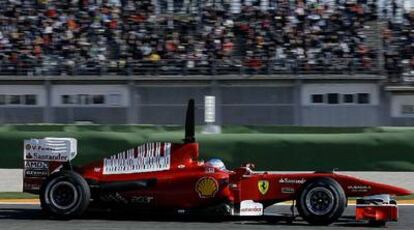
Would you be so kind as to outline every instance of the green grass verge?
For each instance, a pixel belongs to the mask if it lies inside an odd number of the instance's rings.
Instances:
[[[0,192],[0,199],[33,199],[38,198],[38,195],[31,194],[27,193],[19,192]]]
[[[222,134],[208,135],[197,133],[197,139],[200,144],[200,158],[205,160],[214,157],[222,158],[229,168],[237,167],[246,162],[251,162],[256,164],[258,170],[287,171],[300,171],[331,170],[336,168],[342,171],[414,171],[414,128],[389,128],[385,127],[367,128],[331,128],[309,127],[271,126],[224,126]],[[78,155],[73,163],[81,165],[142,144],[146,142],[159,141],[166,141],[181,142],[183,135],[182,127],[178,126],[128,125],[0,125],[0,168],[22,168],[22,160],[23,140],[31,138],[54,137],[73,137],[78,139]],[[197,131],[201,131],[201,127],[197,127]]]
[[[405,196],[397,197],[397,200],[414,200],[414,194],[410,194],[412,195]]]

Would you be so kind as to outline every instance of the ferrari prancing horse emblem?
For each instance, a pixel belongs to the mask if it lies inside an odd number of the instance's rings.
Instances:
[[[264,195],[266,194],[269,188],[269,181],[265,180],[259,180],[258,183],[258,188],[261,194]]]

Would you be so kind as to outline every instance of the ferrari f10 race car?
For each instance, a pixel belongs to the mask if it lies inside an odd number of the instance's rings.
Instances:
[[[333,172],[295,173],[285,174],[262,172],[255,172],[250,164],[228,171],[221,160],[215,159],[205,162],[199,161],[199,147],[194,138],[194,101],[190,100],[187,111],[184,143],[148,143],[76,168],[71,162],[77,155],[77,141],[71,138],[49,138],[24,140],[24,191],[40,195],[41,207],[48,215],[60,218],[74,218],[83,214],[89,206],[118,207],[132,207],[138,210],[161,212],[167,210],[183,213],[199,210],[207,210],[209,214],[214,213],[225,216],[263,216],[265,208],[279,202],[293,201],[300,216],[309,223],[315,225],[328,225],[337,220],[343,214],[349,198],[357,197],[356,220],[364,220],[374,223],[384,223],[388,221],[398,221],[398,208],[393,196],[402,196],[412,194],[408,190],[393,186],[369,181]]]

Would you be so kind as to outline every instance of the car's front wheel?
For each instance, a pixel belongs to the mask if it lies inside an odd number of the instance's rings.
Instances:
[[[314,180],[313,180],[306,183],[303,188],[302,191],[297,199],[297,208],[299,213],[303,219],[311,224],[316,225],[328,225],[337,220],[341,216],[345,209],[346,205],[346,197],[343,189],[339,183],[334,180],[330,178],[319,178]]]
[[[52,174],[43,184],[41,189],[40,198],[42,210],[44,210],[48,215],[59,218],[72,218],[81,215],[88,207],[91,195],[90,194],[90,189],[87,183],[83,177],[76,173],[71,171],[63,171]]]

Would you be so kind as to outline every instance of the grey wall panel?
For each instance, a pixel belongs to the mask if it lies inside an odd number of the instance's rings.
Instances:
[[[393,126],[414,126],[414,118],[393,118],[391,119],[392,125]]]
[[[137,101],[137,119],[139,123],[148,124],[184,124],[185,120],[186,107],[188,100],[192,98],[195,99],[196,105],[196,124],[202,124],[204,120],[204,96],[211,95],[210,87],[191,86],[173,87],[174,86],[158,87],[154,86],[148,87],[140,87],[136,87],[136,93],[138,97]]]
[[[0,122],[3,123],[36,123],[43,122],[43,108],[22,108],[14,107],[16,108],[6,107],[2,107],[4,108],[0,108]]]
[[[294,103],[294,92],[293,87],[280,87],[253,86],[249,87],[221,87],[222,93],[222,100],[223,104],[285,104]]]
[[[204,103],[204,95],[210,95],[210,87],[202,87],[192,86],[190,87],[184,86],[182,87],[137,87],[136,90],[137,95],[139,96],[140,104],[144,105],[159,104],[163,104],[167,105],[172,104],[176,104],[186,105],[187,101],[191,98],[195,99],[196,103]]]
[[[185,103],[185,105],[157,106],[149,106],[143,105],[139,107],[140,115],[140,123],[145,124],[175,124],[184,125],[185,121],[185,117],[187,106]],[[204,110],[203,106],[197,105],[195,113],[195,119],[197,124],[203,124],[204,120]]]
[[[336,106],[304,106],[302,110],[302,124],[306,126],[376,126],[380,125],[380,115],[378,106],[363,106],[359,105],[349,106]]]
[[[228,87],[217,87],[223,105],[216,111],[222,111],[222,124],[294,124],[293,107],[294,100],[292,87],[267,87],[253,86],[249,87],[232,86]],[[186,104],[189,98],[194,98],[197,104],[196,117],[196,122],[201,125],[204,120],[204,95],[211,95],[211,87],[189,86],[181,87],[137,87],[136,91],[139,96],[138,105],[138,119],[139,123],[154,124],[184,124]]]
[[[104,108],[88,107],[70,107],[66,108],[53,108],[54,114],[55,122],[60,123],[70,123],[78,121],[90,121],[94,123],[127,123],[127,108],[122,108],[116,107],[112,108],[108,107]]]
[[[222,113],[223,124],[261,124],[284,125],[294,125],[294,106],[229,106],[223,105],[222,107],[223,115]]]

